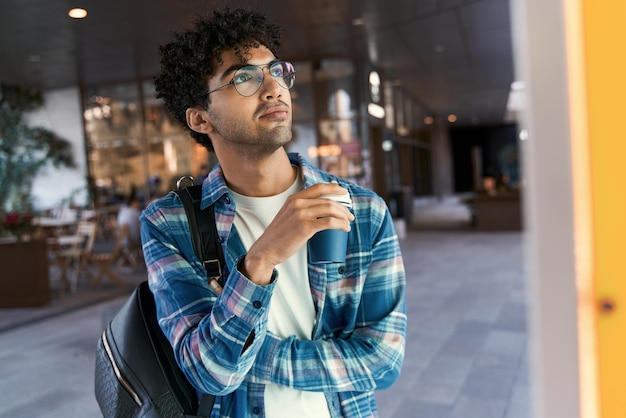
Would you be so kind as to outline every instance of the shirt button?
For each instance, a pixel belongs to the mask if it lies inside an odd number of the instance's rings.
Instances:
[[[231,203],[231,200],[229,196],[226,196],[225,199],[226,203],[229,204]]]
[[[345,266],[341,265],[343,266],[339,266],[338,269],[338,273],[340,274],[344,274],[345,272]]]
[[[253,301],[253,304],[254,308],[258,309],[262,307],[263,306],[262,302],[261,302],[257,300]]]
[[[253,414],[257,415],[260,414],[261,410],[261,408],[257,406],[252,409]]]

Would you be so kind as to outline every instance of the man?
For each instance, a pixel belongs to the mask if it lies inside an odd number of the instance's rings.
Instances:
[[[117,217],[118,230],[121,246],[122,244],[121,261],[134,269],[139,263],[142,257],[141,248],[140,224],[141,206],[140,200],[134,188],[127,198],[126,203],[119,211]]]
[[[125,204],[118,213],[117,218],[118,226],[124,235],[124,240],[123,244],[128,247],[138,246],[141,241],[140,234],[140,226],[141,204],[139,198],[133,189],[127,198]]]
[[[142,236],[150,287],[155,297],[161,327],[172,344],[178,363],[198,391],[218,395],[211,417],[377,417],[373,390],[389,387],[398,377],[403,360],[406,328],[404,268],[397,239],[384,201],[372,192],[314,168],[298,155],[288,155],[284,147],[291,139],[292,110],[290,92],[296,75],[291,63],[276,60],[280,29],[264,16],[247,10],[227,10],[214,12],[212,18],[196,22],[192,29],[175,35],[174,40],[162,47],[161,74],[154,80],[159,97],[199,143],[214,151],[219,162],[203,185],[202,208],[214,203],[217,228],[226,259],[224,288],[214,280],[207,284],[205,271],[193,250],[183,207],[173,192],[151,204],[142,214]],[[318,230],[339,229],[349,232],[346,263],[321,265],[307,262],[307,242]],[[343,194],[348,190],[353,200],[352,213],[339,203],[319,197],[326,194]]]

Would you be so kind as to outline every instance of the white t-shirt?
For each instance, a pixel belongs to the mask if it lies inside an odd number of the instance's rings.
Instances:
[[[307,249],[305,244],[299,251],[283,263],[277,266],[278,278],[272,297],[268,317],[268,330],[279,337],[286,338],[294,335],[301,340],[311,340],[315,318],[315,311],[308,278],[307,257]],[[292,186],[284,192],[276,196],[257,198],[247,197],[231,191],[236,207],[234,223],[244,246],[247,250],[261,235],[274,218],[289,196],[302,189],[303,183],[299,176]],[[298,390],[285,386],[270,384],[265,387],[265,404],[266,416],[270,418],[319,418],[330,417],[325,395],[320,392],[310,392]]]

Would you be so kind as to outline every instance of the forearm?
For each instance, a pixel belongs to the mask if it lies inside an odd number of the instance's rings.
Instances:
[[[184,284],[170,282],[166,285],[155,289],[155,295],[161,310],[161,327],[172,344],[179,365],[193,385],[202,391],[219,395],[231,392],[240,385],[252,364],[261,346],[265,333],[270,295],[268,290],[253,284],[236,272],[228,279],[222,293],[219,297],[203,286],[191,285],[187,279]]]
[[[312,341],[306,340],[298,340],[294,338],[282,339],[270,334],[266,334],[264,343],[249,374],[248,380],[263,384],[273,383],[308,391],[368,391],[389,387],[396,379],[399,374],[403,360],[405,340],[404,333],[391,333],[385,332],[376,327],[358,329],[347,339],[331,338]],[[394,326],[399,329],[404,329],[404,320],[402,315],[395,316],[385,326]]]
[[[201,391],[218,394],[232,392],[240,385],[248,371],[261,344],[265,329],[272,286],[258,286],[250,282],[235,267],[231,271],[226,265],[224,271],[229,275],[221,296],[209,287],[203,267],[195,255],[189,239],[177,239],[177,235],[171,232],[169,222],[163,222],[169,217],[175,216],[176,212],[156,212],[144,222],[142,230],[150,287],[155,297],[159,322],[164,333],[172,345],[178,363],[192,384]],[[255,337],[248,348],[244,350],[244,345],[252,333]]]
[[[392,384],[399,374],[403,359],[406,333],[405,278],[400,255],[384,263],[374,263],[378,268],[371,271],[366,280],[367,285],[360,289],[360,306],[349,313],[344,310],[343,323],[325,323],[322,316],[322,328],[327,331],[314,341],[298,340],[294,338],[282,339],[268,333],[250,373],[250,380],[261,383],[275,383],[303,390],[320,391],[365,391],[384,388]],[[341,317],[341,312],[335,312],[332,316],[336,318]],[[341,305],[347,310],[349,303],[345,302]],[[327,300],[325,310],[331,309]],[[340,335],[333,330],[341,330]]]
[[[318,391],[367,391],[388,387],[395,381],[400,371],[404,354],[406,327],[406,280],[400,248],[388,216],[380,218],[385,220],[372,236],[375,243],[370,249],[354,248],[359,252],[372,254],[367,263],[363,260],[356,265],[346,265],[345,270],[355,275],[348,277],[327,277],[325,301],[319,325],[321,331],[313,342],[293,339],[281,339],[268,333],[250,373],[249,379],[261,383],[275,383],[303,390]]]

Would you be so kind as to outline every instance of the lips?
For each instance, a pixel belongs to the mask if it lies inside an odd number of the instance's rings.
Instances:
[[[259,117],[262,118],[266,118],[275,119],[282,118],[286,117],[289,111],[288,107],[278,105],[280,106],[271,106],[267,108],[261,113]]]

